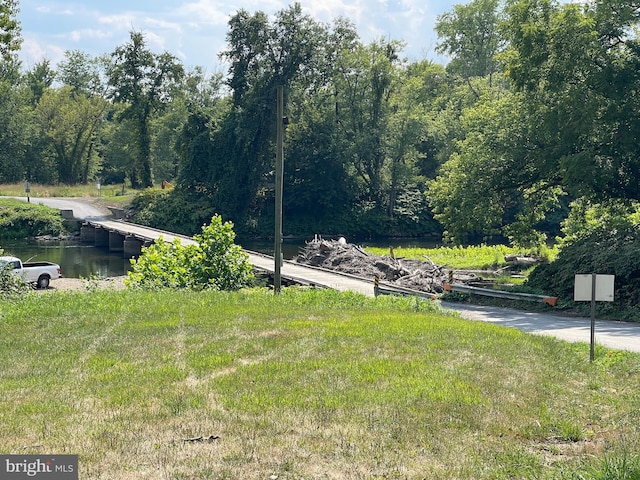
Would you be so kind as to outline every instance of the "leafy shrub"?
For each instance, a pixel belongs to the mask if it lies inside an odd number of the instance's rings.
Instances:
[[[634,226],[640,226],[640,203],[633,201],[624,201],[613,199],[600,203],[594,203],[584,199],[577,199],[570,204],[570,212],[568,216],[562,223],[562,230],[564,237],[559,240],[560,245],[571,243],[594,232],[604,229],[613,230],[627,229]]]
[[[183,246],[177,237],[173,242],[166,242],[161,238],[148,248],[143,249],[141,256],[131,261],[132,267],[126,280],[128,286],[140,287],[149,289],[170,288],[183,288],[229,290],[236,290],[251,284],[253,277],[252,268],[248,261],[248,255],[243,252],[239,246],[234,244],[235,236],[232,223],[228,222],[223,223],[220,215],[213,215],[210,224],[202,227],[202,234],[194,236],[198,244]]]
[[[136,223],[188,235],[192,235],[208,222],[215,213],[210,201],[206,196],[197,195],[190,191],[179,189],[168,190],[148,189],[136,195],[130,206],[134,212],[131,220]]]
[[[22,279],[12,273],[12,266],[9,264],[0,264],[0,297],[5,299],[9,297],[16,296],[30,291],[30,286],[21,280]],[[3,249],[0,248],[0,256],[3,256]]]
[[[537,266],[531,273],[525,285],[559,296],[564,301],[573,301],[575,274],[587,274],[594,273],[615,275],[615,302],[608,306],[600,306],[600,308],[627,309],[640,304],[640,257],[638,253],[640,249],[640,228],[631,225],[627,225],[619,228],[601,227],[564,245],[553,263]]]
[[[64,223],[64,219],[58,210],[41,205],[28,204],[17,201],[15,202],[4,202],[0,207],[0,230],[4,238],[11,238],[18,239],[34,237],[44,235],[51,235],[55,236],[67,233]]]

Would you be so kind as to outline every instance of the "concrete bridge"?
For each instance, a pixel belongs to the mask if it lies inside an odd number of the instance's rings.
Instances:
[[[138,257],[142,248],[150,245],[161,237],[167,242],[173,242],[177,237],[183,245],[196,244],[194,239],[187,236],[126,222],[99,218],[95,219],[85,218],[81,223],[81,242],[90,243],[97,247],[106,248],[112,253],[121,254],[126,258]],[[368,296],[374,296],[374,279],[366,279],[313,267],[301,265],[291,261],[283,260],[281,271],[282,278],[294,283],[326,288],[330,288],[341,291],[352,291]],[[271,256],[247,250],[242,250],[249,255],[249,262],[257,269],[272,275],[275,269],[275,259]]]

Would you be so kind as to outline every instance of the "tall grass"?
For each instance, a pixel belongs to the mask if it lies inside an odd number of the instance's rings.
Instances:
[[[123,195],[123,185],[104,185],[98,190],[96,183],[69,185],[60,184],[56,185],[42,184],[35,184],[31,183],[29,195],[34,198],[43,197],[93,197],[108,198],[112,201],[125,201],[124,199],[129,198],[136,191],[129,188],[124,190]],[[25,183],[17,183],[13,184],[0,184],[0,196],[26,196],[25,187]]]
[[[138,291],[40,294],[2,305],[0,345],[0,451],[11,453],[79,453],[81,479],[265,479],[328,478],[332,479],[433,478],[481,479],[506,478],[603,478],[602,473],[636,463],[626,452],[637,451],[640,420],[640,355],[597,349],[595,363],[589,363],[589,345],[573,345],[488,324],[476,323],[441,313],[433,303],[385,297],[374,299],[328,291],[285,289],[279,297],[261,289],[230,293],[169,291],[156,293]]]
[[[404,258],[424,260],[431,259],[434,263],[456,269],[472,270],[493,269],[506,266],[505,255],[522,255],[529,252],[524,252],[520,249],[503,245],[479,245],[475,246],[462,246],[427,248],[394,248],[394,257],[399,258]],[[367,252],[377,255],[390,255],[389,248],[366,247]],[[555,248],[545,247],[541,253],[548,260],[552,260],[557,252]]]

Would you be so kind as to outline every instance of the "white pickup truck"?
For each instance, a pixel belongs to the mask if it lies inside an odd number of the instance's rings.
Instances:
[[[0,268],[4,268],[7,264],[11,265],[14,274],[19,276],[27,283],[35,284],[36,288],[44,289],[48,288],[51,280],[62,278],[60,266],[50,262],[27,262],[23,263],[19,258],[10,256],[0,256]]]

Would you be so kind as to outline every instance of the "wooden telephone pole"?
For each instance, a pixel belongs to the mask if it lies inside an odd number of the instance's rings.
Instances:
[[[283,210],[282,206],[283,186],[283,168],[284,164],[283,151],[284,123],[284,111],[283,86],[277,86],[277,139],[275,179],[275,238],[274,259],[275,263],[274,274],[274,293],[279,294],[281,290],[282,245],[282,222]]]

